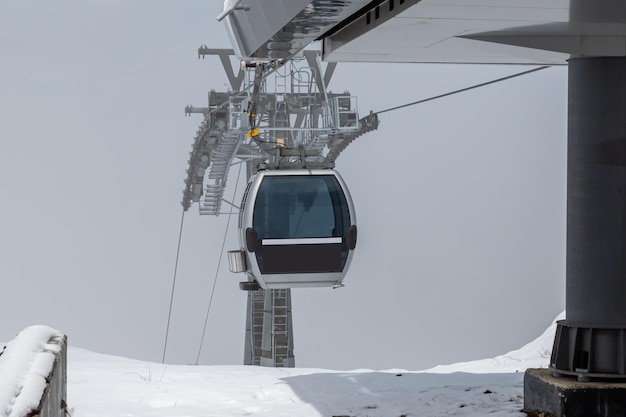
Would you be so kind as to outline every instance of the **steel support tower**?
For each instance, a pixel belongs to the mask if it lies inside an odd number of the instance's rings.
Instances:
[[[625,415],[626,405],[626,306],[624,300],[626,290],[626,57],[582,57],[570,59],[568,65],[568,131],[566,277],[566,319],[558,322],[549,370],[528,369],[525,376],[524,393],[525,409],[546,411],[555,416],[590,417]]]
[[[555,373],[575,376],[581,381],[602,378],[626,379],[626,104],[626,57],[584,57],[569,60],[569,94],[567,202],[566,320],[559,323],[550,365]]]
[[[243,62],[237,74],[231,63],[232,50],[201,47],[198,51],[199,58],[214,54],[219,57],[230,83],[231,90],[224,92],[209,91],[209,107],[186,106],[185,114],[199,113],[204,116],[192,145],[182,202],[185,211],[197,202],[200,214],[219,216],[223,202],[237,207],[236,202],[227,202],[224,197],[229,171],[234,164],[245,163],[248,180],[260,166],[283,166],[293,159],[318,167],[332,167],[339,154],[356,138],[378,128],[378,117],[373,113],[359,120],[355,97],[347,93],[334,94],[325,90],[337,64],[329,64],[323,69],[318,51],[307,51],[297,61],[263,62]],[[248,291],[244,351],[244,364],[274,367],[294,367],[295,363],[290,289],[257,289]],[[255,113],[254,127],[250,123],[250,113]],[[256,111],[249,111],[253,105]]]

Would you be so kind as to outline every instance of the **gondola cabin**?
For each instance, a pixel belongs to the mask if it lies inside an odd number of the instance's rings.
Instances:
[[[262,170],[251,177],[244,195],[239,220],[241,254],[245,256],[246,271],[262,289],[271,289],[307,287],[334,287],[341,286],[351,261],[356,242],[356,222],[353,204],[345,184],[336,171],[329,169],[286,169],[282,170]]]

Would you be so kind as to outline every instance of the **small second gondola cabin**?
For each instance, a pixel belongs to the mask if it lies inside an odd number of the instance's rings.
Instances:
[[[261,170],[251,177],[244,195],[239,219],[240,241],[246,261],[247,274],[262,288],[269,289],[308,287],[340,287],[350,265],[356,242],[356,221],[353,203],[345,183],[338,173],[331,169],[284,169],[280,170]]]

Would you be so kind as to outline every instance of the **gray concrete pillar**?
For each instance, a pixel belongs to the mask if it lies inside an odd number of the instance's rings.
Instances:
[[[524,390],[524,408],[526,412],[538,414],[545,412],[557,417],[600,417],[626,414],[626,241],[626,57],[583,57],[569,60],[568,135],[567,234],[566,319],[558,323],[550,364],[550,370],[528,370],[525,375]]]
[[[557,373],[575,375],[580,379],[626,377],[624,365],[626,317],[626,58],[614,57],[573,58],[569,61],[567,237],[566,320],[559,324],[550,367]]]

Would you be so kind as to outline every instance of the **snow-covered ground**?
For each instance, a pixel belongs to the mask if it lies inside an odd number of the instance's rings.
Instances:
[[[151,363],[96,353],[70,346],[68,353],[68,401],[72,417],[127,416],[183,417],[192,416],[216,416],[331,417],[473,416],[523,416],[523,371],[528,367],[547,367],[556,326],[554,322],[542,335],[522,348],[495,358],[442,366],[419,372],[396,369],[380,371],[368,370],[337,371],[320,369],[284,369],[243,366],[188,366]],[[0,368],[4,364],[0,378],[0,398],[15,392],[14,386],[22,386],[22,380],[15,376],[21,371],[16,364],[34,362],[27,358],[9,357],[8,353],[45,351],[50,346],[37,342],[37,335],[47,338],[55,332],[43,326],[35,326],[22,332],[17,340],[8,344],[4,354],[0,356]],[[46,366],[35,365],[32,373],[41,376],[50,370]],[[0,409],[0,416],[12,415]]]
[[[317,417],[347,416],[362,417],[441,416],[445,415],[472,416],[496,416],[523,415],[523,372],[527,367],[547,367],[555,330],[554,322],[540,337],[520,349],[491,359],[435,367],[429,370],[417,372],[396,369],[381,371],[366,370],[338,371],[319,369],[281,369],[239,366],[187,366],[158,364],[93,353],[85,350],[70,347],[68,364],[68,401],[75,417],[121,416],[229,416]]]
[[[166,366],[95,354],[79,349],[70,349],[68,401],[75,417],[100,416],[237,416],[247,415],[283,417],[310,416],[394,416],[487,415],[501,416],[519,413],[522,407],[522,374],[432,374],[408,372],[359,370],[342,372],[319,369],[282,369],[238,366]]]

